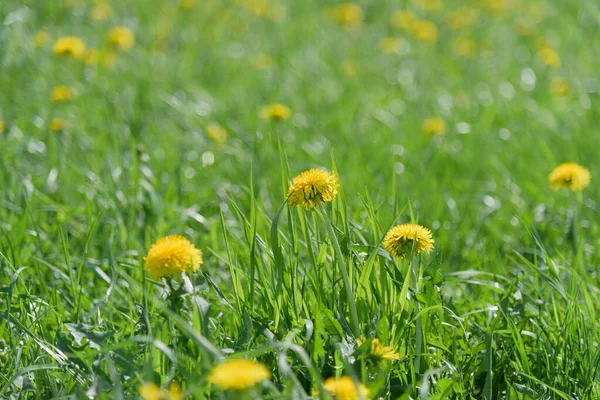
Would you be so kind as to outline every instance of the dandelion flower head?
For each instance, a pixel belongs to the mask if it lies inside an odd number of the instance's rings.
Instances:
[[[65,126],[65,125],[64,121],[60,118],[53,118],[50,124],[50,129],[55,132],[59,132],[64,130]]]
[[[227,132],[220,124],[210,123],[206,128],[206,135],[210,138],[216,143],[220,145],[225,144],[227,140]]]
[[[244,390],[253,387],[258,383],[271,378],[271,373],[263,364],[249,360],[241,359],[236,359],[221,364],[214,367],[208,378],[208,382],[217,386],[224,390],[232,389],[235,390]]]
[[[80,38],[76,36],[68,36],[59,38],[54,44],[53,49],[54,53],[59,56],[64,56],[69,55],[79,60],[84,53],[86,48],[85,42]]]
[[[132,31],[127,28],[123,26],[117,26],[110,30],[107,36],[107,43],[122,51],[128,51],[134,46],[135,42],[135,37]]]
[[[73,96],[73,91],[68,86],[60,85],[53,88],[50,95],[51,100],[55,102],[66,101],[70,100]]]
[[[320,169],[310,169],[295,177],[287,193],[288,202],[290,206],[295,206],[299,205],[304,207],[308,210],[317,206],[324,202],[330,202],[336,197],[339,184],[337,174],[328,172]]]
[[[259,115],[261,119],[278,120],[286,120],[291,116],[291,112],[290,108],[282,104],[278,103],[273,104],[269,105],[262,108]]]
[[[143,400],[179,400],[183,399],[183,392],[182,392],[179,384],[175,382],[171,382],[168,389],[161,388],[153,383],[146,383],[140,386],[139,393]]]
[[[430,252],[434,247],[434,241],[430,230],[420,225],[411,223],[398,225],[390,230],[385,236],[383,245],[386,251],[393,256],[406,259],[413,250],[415,254],[426,253]]]
[[[194,244],[184,237],[179,235],[171,235],[158,240],[150,248],[145,258],[144,268],[153,279],[159,279],[163,277],[176,277],[183,273],[188,273],[195,272],[203,262],[201,250],[196,248]]]
[[[343,376],[339,378],[328,378],[323,385],[326,391],[336,400],[368,400],[369,390],[362,384],[357,384],[348,376]]]
[[[377,338],[371,339],[371,346],[369,354],[371,356],[378,359],[394,360],[398,360],[401,356],[390,346],[386,346],[382,343]],[[364,338],[357,338],[356,341],[358,346],[362,346],[367,340]]]
[[[588,187],[591,180],[591,175],[588,169],[575,163],[567,162],[560,165],[553,170],[549,176],[550,186],[554,189],[567,188],[573,191],[579,191]]]
[[[422,127],[424,133],[431,136],[441,136],[445,134],[447,130],[446,123],[441,118],[437,117],[431,117],[433,118],[428,118],[424,120]]]

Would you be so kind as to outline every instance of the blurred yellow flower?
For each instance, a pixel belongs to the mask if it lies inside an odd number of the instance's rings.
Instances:
[[[54,118],[53,120],[52,118],[50,125],[50,129],[55,132],[63,131],[65,127],[65,124],[63,120],[59,118]]]
[[[386,346],[382,343],[377,338],[371,339],[371,347],[369,353],[373,358],[391,360],[397,360],[401,357],[391,346]],[[357,338],[356,341],[358,346],[362,346],[367,340],[364,338]]]
[[[238,3],[248,9],[254,14],[259,17],[268,18],[277,21],[281,20],[285,17],[286,13],[286,8],[280,3],[275,2],[268,0],[239,0]]]
[[[258,69],[262,70],[266,70],[270,69],[273,63],[273,58],[271,55],[262,53],[255,56],[252,60],[253,65]]]
[[[2,133],[4,131],[5,127],[5,122],[2,120],[0,120],[0,133]]]
[[[289,206],[302,206],[308,210],[318,206],[324,202],[330,202],[336,197],[339,186],[339,182],[337,174],[328,172],[320,169],[310,169],[295,177],[288,191],[287,196]]]
[[[323,387],[334,400],[369,400],[369,391],[363,384],[354,382],[350,376],[343,376],[339,378],[332,377],[325,380]]]
[[[67,86],[63,85],[59,85],[59,86],[54,87],[51,92],[50,97],[51,101],[57,102],[66,101],[70,100],[73,96],[73,91]]]
[[[407,10],[398,10],[393,13],[391,17],[391,24],[394,28],[399,29],[409,29],[412,23],[418,19],[415,14]]]
[[[161,388],[157,385],[153,383],[148,383],[142,384],[139,388],[139,393],[143,400],[179,400],[183,399],[183,393],[178,383],[172,382],[167,389]]]
[[[342,26],[349,29],[357,28],[361,27],[363,23],[364,15],[361,7],[354,3],[342,3],[335,7],[328,9],[327,12],[333,20]]]
[[[426,228],[417,224],[408,223],[398,225],[390,230],[385,236],[383,245],[385,250],[391,255],[400,258],[406,258],[414,251],[415,256],[423,252],[429,253],[434,247],[434,241],[431,232]]]
[[[191,9],[196,7],[198,3],[198,0],[181,0],[181,6],[186,9]]]
[[[497,18],[501,18],[505,16],[507,12],[508,8],[508,4],[507,4],[506,0],[485,0],[483,3],[490,11],[493,16]]]
[[[341,65],[341,68],[343,73],[346,77],[351,78],[357,75],[359,70],[359,66],[357,62],[353,60],[344,60]]]
[[[457,30],[471,25],[475,23],[479,16],[479,12],[475,9],[470,7],[463,7],[448,13],[445,18],[446,23],[451,30]]]
[[[445,134],[447,130],[446,124],[444,120],[438,117],[432,117],[424,120],[422,127],[424,133],[431,136],[441,136]]]
[[[208,378],[208,382],[215,385],[224,390],[232,389],[235,390],[243,390],[248,389],[265,380],[267,380],[271,377],[271,373],[263,364],[249,360],[241,359],[235,359],[216,366],[212,370]]]
[[[188,273],[195,272],[203,262],[201,250],[196,248],[194,244],[184,237],[179,235],[171,235],[158,240],[150,248],[145,258],[144,268],[153,279],[159,279],[163,277],[177,277],[182,273]]]
[[[206,132],[207,136],[217,143],[217,144],[222,145],[226,143],[227,139],[227,131],[223,127],[218,124],[211,123],[206,128]]]
[[[280,120],[284,120],[288,119],[291,115],[291,108],[279,103],[276,103],[263,107],[260,112],[259,115],[261,119]]]
[[[561,77],[552,77],[550,84],[550,90],[553,95],[559,97],[569,97],[573,94],[570,86],[568,82],[565,78]]]
[[[438,38],[438,30],[435,24],[430,21],[426,20],[416,20],[411,23],[409,28],[412,35],[420,40],[431,44],[436,42]]]
[[[439,10],[442,8],[442,1],[440,0],[410,0],[410,3],[424,10],[430,11],[434,11]]]
[[[552,171],[548,178],[552,189],[556,190],[560,188],[567,188],[573,191],[579,191],[585,189],[589,184],[591,180],[591,175],[588,169],[575,163],[568,162],[561,164]]]
[[[387,54],[396,53],[400,51],[402,43],[399,38],[393,37],[385,37],[380,40],[380,47],[383,52]]]
[[[100,54],[98,50],[91,48],[93,49],[88,49],[82,57],[81,60],[84,63],[89,65],[93,65],[97,64],[100,58]]]
[[[461,57],[468,57],[474,54],[476,50],[476,46],[474,42],[470,39],[464,38],[456,38],[452,43],[452,49],[453,53]]]
[[[135,42],[135,37],[132,31],[127,28],[123,26],[117,26],[110,30],[107,36],[107,43],[122,51],[128,51],[134,46]]]
[[[549,47],[545,47],[538,51],[537,55],[541,62],[545,65],[552,68],[559,68],[561,65],[561,60],[558,54],[553,48]]]
[[[104,1],[98,1],[92,9],[90,13],[91,18],[97,21],[103,21],[108,20],[111,16],[113,11],[111,5]]]
[[[43,47],[47,42],[49,39],[48,29],[44,28],[35,35],[34,40],[34,46],[37,48]]]
[[[54,53],[59,56],[70,55],[76,59],[80,59],[84,53],[86,49],[85,42],[80,38],[76,36],[67,36],[59,38],[54,44],[53,49]]]

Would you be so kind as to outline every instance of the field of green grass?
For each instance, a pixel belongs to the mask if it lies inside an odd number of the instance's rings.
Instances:
[[[354,3],[307,0],[0,0],[0,399],[334,399],[338,400],[397,399],[600,399],[600,165],[600,3],[590,0],[361,0]],[[288,203],[288,190],[300,173],[315,168],[336,173],[340,185],[333,199],[310,209]],[[202,251],[202,262],[185,263],[188,272],[161,277],[160,262],[191,254],[188,247],[154,257],[148,253],[153,243],[169,235],[182,235]],[[431,231],[434,249],[418,253],[416,237],[406,238],[408,258],[395,257],[384,241],[387,231],[401,223],[419,224]],[[576,187],[580,175],[560,179],[564,188],[552,188],[549,173],[566,161],[588,169],[592,180]]]

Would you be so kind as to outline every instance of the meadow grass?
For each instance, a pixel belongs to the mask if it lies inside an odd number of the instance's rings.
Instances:
[[[136,399],[144,382],[166,387],[175,380],[188,398],[328,399],[323,383],[329,377],[348,376],[367,387],[371,399],[600,399],[600,279],[598,272],[600,237],[598,190],[600,5],[592,1],[359,1],[362,17],[343,18],[339,4],[331,1],[192,0],[110,1],[106,18],[92,17],[100,2],[76,1],[0,1],[0,270],[0,399]],[[204,262],[198,271],[175,279],[153,280],[144,270],[144,257],[153,242],[172,233],[184,235],[203,251]],[[285,204],[291,179],[312,167],[337,172],[341,186],[335,199],[310,210]],[[234,357],[258,360],[273,376],[246,391],[225,391],[207,381],[214,366]],[[415,222],[433,231],[434,251],[406,259],[393,258],[382,246],[386,231],[399,223]],[[565,160],[589,167],[593,180],[584,191],[551,190],[547,175]],[[53,46],[60,37],[80,36],[97,57],[87,61],[54,54]],[[432,41],[419,36],[425,28],[395,28],[390,20],[396,10],[408,10],[419,20],[431,21],[439,33]],[[117,51],[105,39],[114,26],[127,26],[136,38],[132,49]],[[356,339],[378,339],[398,354],[398,360],[379,360]],[[262,107],[279,102],[291,108],[291,117],[281,120],[260,119]],[[445,134],[433,137],[422,132],[425,119],[436,117],[445,121]],[[69,86],[74,94],[68,101],[50,101],[51,89],[59,85]],[[212,140],[208,125],[219,124],[227,132],[227,140]],[[390,54],[380,44],[385,37],[395,37]],[[54,117],[64,121],[64,129],[50,129]],[[552,61],[549,48],[560,58]]]

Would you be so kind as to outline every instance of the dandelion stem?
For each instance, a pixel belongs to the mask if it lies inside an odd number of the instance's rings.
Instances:
[[[415,372],[416,373],[420,372],[420,367],[422,347],[422,323],[421,316],[418,316],[416,320],[416,352],[414,364]],[[412,280],[414,284],[415,302],[415,311],[418,315],[420,311],[420,305],[416,296],[419,291],[417,268],[418,268],[418,263],[416,260],[416,256],[410,256],[410,265]]]

